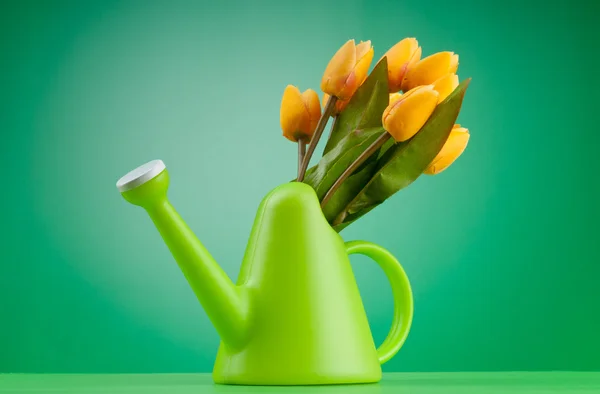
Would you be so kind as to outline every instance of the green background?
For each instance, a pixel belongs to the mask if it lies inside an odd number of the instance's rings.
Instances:
[[[301,1],[297,2],[173,1],[3,2],[0,10],[0,158],[2,169],[0,229],[0,372],[172,372],[211,371],[219,339],[145,213],[124,202],[114,186],[118,177],[147,160],[162,158],[171,172],[170,199],[229,275],[235,280],[257,204],[269,190],[295,176],[296,146],[280,136],[279,102],[286,83],[316,89],[329,58],[346,39],[372,40],[378,58],[401,37],[417,37],[426,55],[446,49],[460,53],[459,76],[473,78],[459,120],[471,132],[471,141],[464,155],[449,170],[435,177],[423,177],[343,232],[345,239],[366,239],[383,245],[401,260],[411,280],[415,296],[415,315],[412,332],[399,354],[383,367],[385,371],[600,370],[600,247],[598,243],[598,150],[600,135],[594,120],[598,95],[597,8],[590,0],[541,2],[508,0],[497,4],[477,1]],[[382,341],[392,319],[391,291],[382,272],[367,259],[351,258],[376,341]]]

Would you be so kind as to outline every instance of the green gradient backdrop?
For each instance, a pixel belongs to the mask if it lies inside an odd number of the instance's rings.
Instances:
[[[112,1],[80,2],[3,2],[0,11],[0,157],[2,168],[0,260],[0,372],[139,372],[210,371],[218,343],[217,336],[145,213],[123,202],[114,185],[120,175],[149,159],[162,158],[172,171],[171,200],[231,277],[235,280],[255,210],[264,193],[295,174],[296,147],[280,136],[278,113],[281,94],[286,84],[316,88],[328,59],[347,38],[372,39],[378,59],[388,47],[404,36],[417,36],[426,54],[449,49],[461,54],[460,76],[473,78],[459,121],[471,130],[471,144],[459,162],[440,176],[423,178],[343,232],[346,239],[368,239],[390,249],[402,261],[413,283],[416,311],[412,333],[402,351],[383,368],[388,371],[527,370],[600,370],[600,317],[597,155],[600,133],[588,116],[597,97],[598,32],[590,0],[541,3],[507,0],[500,6],[477,1],[378,2],[366,0],[335,2],[244,2]],[[384,277],[375,264],[357,257],[352,259],[376,341],[383,340],[391,320],[391,294]]]

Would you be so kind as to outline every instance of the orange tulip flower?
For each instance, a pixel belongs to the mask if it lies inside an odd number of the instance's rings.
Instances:
[[[405,38],[389,49],[382,58],[387,56],[389,89],[390,92],[397,92],[401,89],[403,80],[405,79],[408,69],[414,66],[420,59],[422,50],[415,38]]]
[[[459,56],[451,52],[439,52],[421,60],[408,70],[405,80],[403,81],[402,88],[404,91],[409,90],[421,85],[428,85],[433,83],[448,74],[456,73],[458,66]]]
[[[313,90],[309,89],[301,93],[297,87],[288,84],[285,90],[283,96],[280,109],[280,122],[284,137],[292,141],[296,142],[301,139],[308,143],[311,139],[321,115],[321,109],[318,94]]]
[[[341,100],[349,100],[354,93],[366,78],[374,53],[370,41],[362,42],[355,46],[355,40],[348,40],[336,53],[332,58],[326,68],[321,81],[321,89],[323,92],[336,97]]]
[[[427,121],[437,105],[439,94],[431,85],[417,87],[403,94],[397,93],[390,95],[390,103],[383,113],[382,120],[383,126],[388,133],[398,142],[405,141],[413,137]]]
[[[424,172],[425,174],[432,175],[439,174],[451,165],[465,150],[469,140],[470,135],[468,129],[462,127],[458,124],[455,124],[446,142],[441,150]]]

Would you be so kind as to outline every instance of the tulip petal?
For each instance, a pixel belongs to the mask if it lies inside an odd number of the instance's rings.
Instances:
[[[354,40],[349,40],[341,47],[331,59],[326,68],[321,81],[321,90],[326,93],[336,96],[338,92],[343,88],[346,81],[354,68],[356,64],[356,48]]]
[[[321,116],[321,109],[318,95],[313,89],[309,89],[302,93],[302,98],[308,114],[309,118],[308,137],[311,138],[316,128],[318,122]]]
[[[431,85],[418,87],[402,95],[399,100],[388,106],[384,112],[382,118],[382,122],[384,127],[392,136],[398,142],[405,141],[413,137],[421,128],[426,122],[436,107],[439,94]]]
[[[457,71],[459,63],[459,55],[457,54],[453,54],[451,59],[449,72],[454,73]]]
[[[441,150],[424,172],[426,174],[431,175],[435,175],[440,173],[450,166],[464,151],[466,149],[470,136],[468,130],[457,125],[455,125],[452,130],[446,142]]]
[[[455,74],[448,74],[434,82],[434,89],[439,92],[439,96],[438,101],[441,102],[449,96],[459,84],[459,77]]]
[[[321,102],[322,107],[325,108],[326,105],[328,101],[331,96],[329,94],[325,93],[323,94],[323,98]]]
[[[367,41],[359,43],[355,48],[356,52],[356,60],[359,61],[372,49],[371,42],[372,41],[368,40]]]
[[[459,124],[455,124],[452,129],[453,132],[463,132],[467,133],[469,132],[468,129],[463,127]]]
[[[303,135],[309,134],[310,122],[308,113],[301,94],[298,88],[292,85],[288,85],[284,91],[280,109],[280,124],[283,132],[283,136],[291,141],[295,142]]]
[[[411,69],[415,67],[415,66],[421,59],[422,52],[422,48],[418,47],[408,63],[405,65],[405,69],[403,74],[403,78],[400,82],[400,89],[401,91],[402,87],[407,79],[408,74]]]
[[[408,70],[406,78],[402,87],[405,90],[409,90],[421,85],[428,85],[433,83],[437,80],[449,73],[454,73],[458,65],[458,55],[456,55],[452,52],[440,52],[429,56],[421,60]]]
[[[418,45],[418,41],[414,38],[405,38],[389,49],[383,57],[387,57],[388,61],[388,69],[389,91],[392,92],[396,92],[401,89],[402,81],[404,80],[406,71],[411,63],[415,63],[420,59],[421,49]]]
[[[357,58],[357,63],[346,80],[344,86],[337,94],[338,98],[345,101],[349,100],[358,88],[365,80],[368,74],[368,70],[372,61],[374,54],[374,50],[370,45],[370,41],[365,42],[358,45],[368,44],[369,47],[363,46],[360,53],[362,56]]]
[[[396,102],[402,98],[403,94],[401,93],[395,92],[397,93],[391,93],[389,96],[389,103],[388,107],[393,107]]]

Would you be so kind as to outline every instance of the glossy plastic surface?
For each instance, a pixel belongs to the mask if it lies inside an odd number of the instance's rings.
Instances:
[[[123,193],[124,198],[134,204],[144,207],[154,222],[222,339],[213,371],[213,378],[216,383],[255,385],[306,385],[378,382],[382,375],[380,364],[388,360],[400,349],[410,329],[413,307],[410,285],[399,263],[390,253],[377,245],[361,241],[347,243],[332,229],[323,216],[317,196],[311,186],[295,182],[283,184],[269,193],[260,204],[250,236],[237,285],[233,284],[194,235],[167,200],[168,173],[164,172],[140,187]],[[390,333],[380,348],[376,349],[349,260],[348,253],[361,253],[373,258],[382,268],[392,284],[395,305],[394,318]]]
[[[371,258],[379,264],[383,270],[391,284],[394,301],[394,313],[391,330],[385,340],[377,350],[379,358],[381,364],[385,363],[397,353],[404,343],[408,335],[412,323],[413,313],[413,296],[408,278],[402,267],[392,254],[378,245],[372,243],[361,241],[353,241],[346,244],[348,254],[363,254]]]

